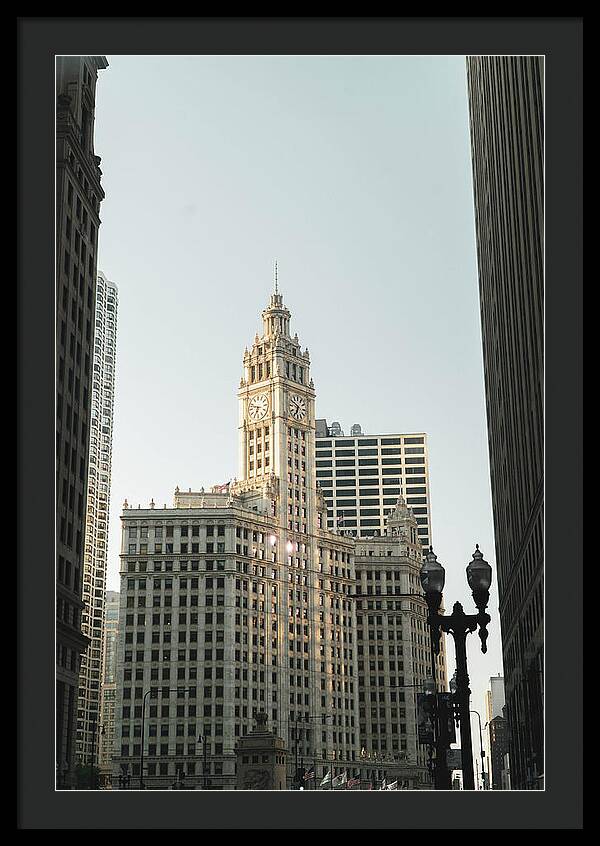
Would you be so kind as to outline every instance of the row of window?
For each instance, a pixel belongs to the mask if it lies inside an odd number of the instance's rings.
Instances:
[[[357,439],[351,438],[347,439],[337,438],[329,440],[317,436],[316,442],[317,448],[328,446],[332,446],[332,442],[336,447],[343,446],[354,446],[358,443],[358,446],[372,446],[377,444],[386,445],[397,445],[401,444],[403,439],[405,444],[424,444],[424,437],[399,437],[382,437]]]
[[[174,528],[179,529],[180,537],[188,537],[190,533],[192,537],[199,537],[200,533],[200,525],[196,524],[191,526],[184,524],[175,526],[168,524],[166,526],[156,525],[152,526],[154,538],[163,538],[163,531],[166,538],[174,537]],[[143,524],[139,526],[130,524],[128,527],[128,538],[140,538],[144,539],[149,537],[149,527]],[[225,535],[225,525],[204,525],[208,537]]]
[[[225,542],[219,542],[215,543],[207,542],[204,549],[201,552],[199,543],[188,543],[180,541],[179,549],[175,549],[173,543],[154,543],[154,550],[148,550],[148,543],[128,543],[128,554],[133,555],[138,554],[142,555],[153,554],[199,554],[204,553],[208,554],[217,553],[225,553]]]
[[[400,448],[384,448],[380,449],[359,449],[356,451],[353,449],[336,449],[335,451],[324,449],[316,449],[316,460],[332,458],[335,454],[336,464],[341,463],[349,464],[355,462],[358,458],[359,464],[362,457],[372,456],[375,461],[384,461],[385,457],[396,456],[392,460],[397,463],[402,463],[402,452]],[[405,458],[405,463],[410,464],[418,463],[425,464],[424,450],[421,448],[404,448],[404,456],[421,456],[418,458]]]

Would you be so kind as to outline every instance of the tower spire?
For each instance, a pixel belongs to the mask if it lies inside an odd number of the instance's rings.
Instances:
[[[274,269],[274,291],[277,296],[278,293],[278,267],[277,260],[275,260]]]

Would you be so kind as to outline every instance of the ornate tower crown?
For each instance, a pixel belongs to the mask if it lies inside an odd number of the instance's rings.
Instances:
[[[417,523],[412,508],[408,507],[403,496],[400,495],[393,510],[387,515],[386,522],[389,529],[397,529],[411,525],[416,527]]]
[[[289,338],[289,329],[290,313],[283,303],[283,296],[279,293],[278,286],[278,277],[277,262],[275,262],[274,275],[274,291],[271,295],[269,305],[262,313],[263,325],[263,338],[267,339],[282,336]]]
[[[283,296],[278,293],[272,293],[268,307],[262,312],[263,326],[263,338],[273,338],[279,336],[290,338],[289,329],[291,315],[289,311],[283,304]]]

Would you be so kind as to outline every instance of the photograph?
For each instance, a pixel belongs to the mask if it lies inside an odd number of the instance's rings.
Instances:
[[[532,790],[544,787],[543,672],[543,56],[58,56],[56,60],[57,606],[56,777],[61,790]]]

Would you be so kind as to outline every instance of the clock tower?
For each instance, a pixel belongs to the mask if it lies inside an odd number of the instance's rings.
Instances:
[[[239,445],[240,457],[239,472],[240,486],[247,490],[273,488],[277,491],[274,501],[274,516],[289,541],[299,534],[312,534],[315,519],[316,483],[313,458],[315,445],[315,390],[310,374],[310,360],[308,350],[302,350],[297,335],[290,336],[290,315],[275,281],[275,290],[262,314],[263,327],[261,336],[256,335],[251,349],[244,352],[244,372],[239,389]]]
[[[358,715],[354,643],[357,636],[352,586],[354,582],[353,540],[326,529],[326,503],[317,485],[315,463],[315,394],[308,350],[302,349],[297,335],[290,334],[290,314],[279,292],[275,275],[275,288],[262,315],[262,331],[243,355],[244,372],[239,385],[239,478],[233,488],[248,508],[262,513],[261,530],[267,527],[272,579],[278,580],[264,589],[277,599],[263,604],[271,613],[264,630],[272,636],[263,638],[273,651],[271,668],[278,685],[271,703],[271,713],[288,748],[305,757],[316,752],[324,773],[329,761],[356,760]],[[258,561],[241,562],[242,571],[259,577],[265,559],[263,550]],[[260,615],[261,598],[251,612]]]

